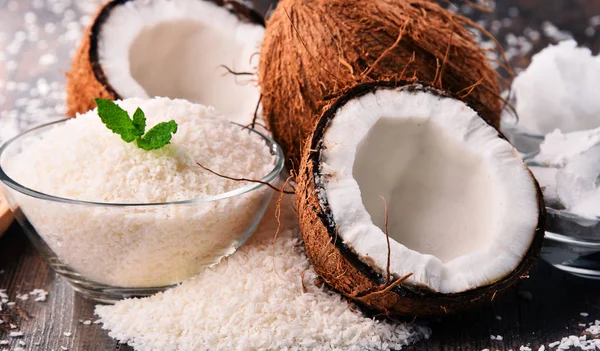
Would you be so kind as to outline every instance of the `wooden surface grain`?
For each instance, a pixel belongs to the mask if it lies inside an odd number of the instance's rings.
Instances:
[[[570,276],[556,270],[543,261],[532,270],[530,278],[504,296],[499,296],[493,304],[458,316],[429,321],[418,321],[427,324],[433,329],[433,337],[408,348],[407,350],[449,350],[479,351],[484,349],[508,351],[529,345],[536,350],[543,344],[547,345],[569,335],[583,335],[584,328],[578,324],[594,321],[600,317],[600,281],[591,281]],[[76,294],[64,280],[58,277],[38,255],[15,224],[0,241],[0,287],[8,289],[8,294],[17,305],[0,310],[0,317],[8,322],[0,325],[0,340],[5,339],[10,329],[9,323],[15,324],[25,335],[21,338],[12,340],[15,347],[19,339],[25,341],[25,350],[60,350],[61,346],[74,350],[89,351],[134,350],[128,346],[117,344],[98,324],[84,325],[81,321],[96,319],[93,314],[94,303]],[[28,292],[34,289],[44,289],[50,292],[45,302],[15,300],[17,294]],[[503,341],[492,341],[489,335],[502,335]],[[582,312],[589,313],[588,317],[580,316]],[[64,336],[65,332],[74,334],[69,337]]]
[[[542,261],[531,271],[531,278],[526,280],[514,290],[498,297],[491,305],[453,317],[421,322],[430,324],[434,337],[411,347],[407,350],[453,350],[478,351],[483,349],[498,350],[519,350],[520,346],[531,346],[535,351],[541,346],[570,335],[582,335],[585,328],[579,325],[600,318],[600,281],[591,281],[565,275]],[[96,324],[84,325],[82,321],[95,320],[93,313],[94,304],[74,292],[64,280],[58,277],[38,255],[17,225],[13,224],[4,237],[0,238],[0,289],[5,289],[15,306],[3,306],[0,318],[6,322],[0,325],[0,340],[10,340],[11,344],[0,349],[14,350],[20,341],[25,342],[24,350],[59,351],[63,347],[69,350],[93,351],[132,350],[129,346],[120,345]],[[526,66],[532,54],[556,39],[544,34],[544,22],[549,21],[562,30],[568,30],[579,43],[591,47],[596,54],[600,49],[600,27],[590,31],[590,19],[600,15],[600,0],[497,0],[495,13],[487,15],[472,15],[490,28],[496,20],[496,29],[492,31],[505,45],[512,37],[524,36],[534,30],[541,33],[539,40],[532,40],[532,49],[525,54],[513,56],[511,61],[517,68]],[[0,0],[0,32],[16,31],[26,11],[37,11],[24,5],[16,14],[6,12],[7,0]],[[37,58],[26,52],[18,59],[19,67],[14,75],[35,79]],[[0,87],[0,111],[12,108],[20,93]],[[17,294],[29,292],[34,289],[44,289],[50,292],[46,302],[36,302],[31,298],[25,302],[15,298]],[[264,13],[271,5],[271,1],[259,0],[256,7]],[[21,331],[25,336],[12,339],[7,336],[10,331]],[[53,79],[61,80],[64,69],[51,72]],[[0,59],[0,80],[7,71]],[[489,335],[502,335],[503,341],[492,341]],[[0,51],[6,47],[6,39],[0,38]],[[66,69],[68,60],[60,65]],[[65,53],[58,58],[66,61]],[[581,312],[589,313],[588,317],[581,316]],[[14,324],[17,328],[12,330],[9,324]],[[30,76],[24,76],[28,72],[35,72]],[[63,333],[73,333],[69,338]]]

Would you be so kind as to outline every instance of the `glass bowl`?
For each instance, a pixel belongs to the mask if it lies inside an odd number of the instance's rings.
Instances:
[[[145,296],[164,290],[193,276],[232,253],[250,237],[260,222],[272,197],[275,192],[264,184],[252,183],[229,192],[214,196],[184,201],[163,203],[106,203],[81,201],[48,195],[26,187],[11,177],[11,160],[25,147],[51,129],[65,122],[61,120],[37,127],[10,140],[0,148],[0,185],[16,218],[33,244],[56,272],[70,283],[75,290],[92,299],[109,303],[126,297]],[[262,138],[276,160],[270,173],[260,180],[269,183],[277,183],[284,164],[283,151],[272,139],[254,130],[248,130]]]
[[[561,270],[580,277],[595,279],[600,279],[600,218],[591,219],[582,217],[562,209],[558,209],[547,206],[546,231],[544,242],[541,253],[541,258]],[[502,128],[507,137],[522,155],[528,166],[544,167],[533,161],[534,156],[539,153],[540,145],[544,140],[544,136],[522,131],[514,126]]]
[[[547,208],[546,234],[541,254],[541,258],[561,270],[581,277],[593,279],[600,279],[600,219],[585,219],[573,214],[563,211]]]

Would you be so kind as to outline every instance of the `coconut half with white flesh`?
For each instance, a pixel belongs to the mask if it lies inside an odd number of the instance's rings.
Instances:
[[[488,124],[470,107],[438,90],[420,85],[385,82],[359,84],[339,98],[323,114],[305,148],[298,179],[297,204],[301,228],[307,252],[317,272],[327,284],[366,307],[389,315],[402,316],[432,316],[456,312],[480,302],[493,300],[495,296],[527,275],[539,252],[543,238],[544,205],[538,184],[513,147],[497,130]],[[388,242],[386,234],[386,210],[390,216],[387,225]]]
[[[250,73],[255,72],[259,59],[252,56],[259,51],[264,33],[264,20],[259,14],[238,1],[220,0],[114,0],[103,6],[86,33],[75,56],[67,81],[67,96],[68,117],[95,108],[94,98],[120,99],[133,97],[146,98],[158,96],[183,99],[215,107],[219,112],[240,123],[251,121],[260,96],[260,91],[252,75],[236,75],[227,71]]]

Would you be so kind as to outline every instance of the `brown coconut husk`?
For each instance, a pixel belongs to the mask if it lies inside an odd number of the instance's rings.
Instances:
[[[275,139],[282,147],[288,159],[288,165],[295,169],[299,164],[302,142],[309,136],[315,121],[328,101],[346,89],[358,83],[384,79],[414,79],[426,82],[457,95],[472,106],[491,124],[499,129],[502,105],[497,74],[489,64],[484,50],[480,49],[471,32],[466,26],[480,27],[470,20],[443,8],[431,0],[281,0],[268,22],[260,57],[259,72],[264,116]]]
[[[493,300],[497,295],[507,290],[525,277],[539,255],[544,235],[545,208],[539,185],[531,175],[537,191],[539,216],[538,223],[531,245],[525,256],[516,269],[506,276],[491,284],[456,294],[442,294],[421,286],[412,285],[404,281],[408,276],[390,279],[387,272],[381,269],[375,269],[367,264],[368,260],[346,246],[340,238],[331,210],[319,200],[318,195],[322,189],[322,184],[315,181],[315,175],[322,179],[328,177],[319,173],[323,137],[331,120],[335,117],[336,112],[350,100],[370,92],[379,87],[391,87],[424,91],[443,96],[450,95],[436,89],[415,85],[407,85],[403,87],[404,82],[373,82],[359,85],[351,89],[330,105],[318,121],[306,145],[297,178],[296,201],[300,226],[307,254],[316,272],[326,284],[362,306],[368,311],[374,311],[387,316],[408,318],[440,316],[459,312]],[[498,137],[505,138],[500,132]]]
[[[109,82],[99,62],[98,51],[98,38],[102,27],[108,19],[112,10],[117,7],[134,0],[113,0],[101,7],[92,23],[86,30],[73,60],[70,70],[67,74],[67,117],[73,117],[78,113],[84,113],[96,107],[94,98],[104,98],[112,100],[123,99],[117,91],[117,87],[113,87]],[[211,2],[234,14],[242,21],[264,26],[264,18],[257,12],[242,3],[235,0],[197,0]]]

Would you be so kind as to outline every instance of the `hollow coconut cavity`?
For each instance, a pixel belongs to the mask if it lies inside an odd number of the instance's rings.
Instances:
[[[425,86],[378,82],[359,85],[347,92],[328,108],[317,124],[304,154],[300,169],[297,202],[303,236],[308,254],[318,273],[329,285],[363,305],[389,315],[430,316],[454,312],[495,297],[496,293],[505,289],[527,275],[541,247],[545,212],[539,186],[510,143],[466,104],[439,91]],[[389,251],[386,233],[386,207],[388,214]],[[409,278],[399,285],[394,284],[410,273]]]
[[[213,106],[221,113],[240,123],[246,123],[251,120],[260,96],[259,90],[252,77],[230,74],[227,68],[237,72],[253,72],[257,69],[251,61],[254,53],[258,52],[264,33],[264,21],[260,15],[237,1],[219,0],[115,0],[108,3],[102,8],[84,36],[68,75],[67,94],[68,116],[94,109],[94,98],[99,97],[118,99],[134,97],[147,98],[158,96],[187,99],[192,102]]]

